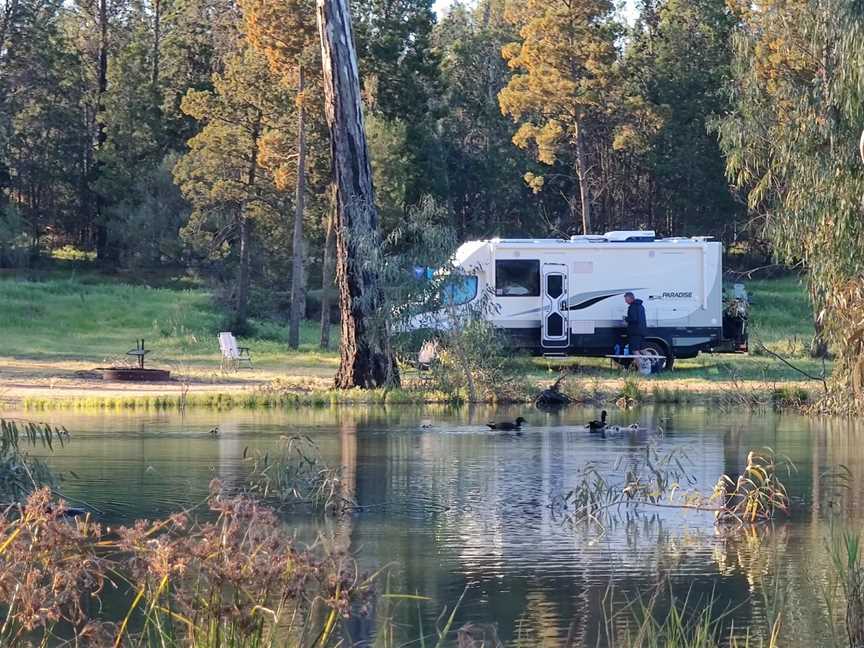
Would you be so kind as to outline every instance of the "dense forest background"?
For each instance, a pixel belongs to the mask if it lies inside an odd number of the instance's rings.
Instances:
[[[457,240],[495,236],[559,236],[645,226],[663,235],[710,235],[747,252],[797,263],[809,251],[776,242],[795,231],[776,214],[795,215],[776,147],[813,135],[813,150],[851,127],[834,87],[819,94],[844,52],[834,45],[843,15],[831,2],[765,0],[754,4],[722,0],[639,0],[636,19],[626,22],[610,0],[485,0],[454,4],[437,15],[430,0],[354,0],[352,7],[375,187],[385,237],[408,226],[449,228]],[[111,269],[189,268],[212,281],[245,313],[263,309],[287,313],[292,302],[311,312],[322,287],[332,284],[328,140],[322,108],[320,58],[313,3],[306,0],[2,0],[0,18],[0,266],[25,266],[61,249],[84,252]]]

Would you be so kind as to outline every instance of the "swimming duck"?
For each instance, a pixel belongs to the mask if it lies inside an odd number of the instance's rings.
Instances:
[[[208,433],[213,436],[215,436],[219,434],[219,427],[218,425],[210,429]]]
[[[522,426],[526,421],[523,417],[520,416],[513,422],[506,421],[498,423],[490,422],[486,424],[491,430],[505,431],[520,430]]]
[[[586,424],[585,428],[593,432],[598,432],[602,430],[606,427],[606,423],[607,411],[602,409],[601,413],[601,417],[600,421],[594,420],[590,421]]]

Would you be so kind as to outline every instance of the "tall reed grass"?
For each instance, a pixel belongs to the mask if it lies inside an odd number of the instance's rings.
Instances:
[[[351,618],[373,614],[374,577],[362,574],[349,554],[299,546],[272,510],[248,496],[225,496],[218,482],[213,483],[204,516],[179,515],[111,530],[87,517],[68,520],[64,503],[53,499],[48,488],[35,491],[21,508],[9,507],[0,515],[0,597],[5,609],[0,634],[0,645],[9,646],[66,644],[102,647],[217,648],[268,648],[278,646],[330,646],[351,639]],[[123,613],[114,617],[103,613],[103,598],[120,592],[130,602]]]
[[[44,486],[56,486],[57,480],[55,476],[43,461],[31,455],[25,448],[39,446],[53,450],[55,445],[63,446],[70,433],[64,428],[36,422],[10,419],[0,419],[0,505],[19,502],[34,490]]]

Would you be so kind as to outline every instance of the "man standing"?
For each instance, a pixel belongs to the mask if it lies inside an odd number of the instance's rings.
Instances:
[[[625,320],[627,324],[628,343],[631,353],[635,354],[643,348],[645,338],[647,331],[647,324],[645,311],[642,300],[636,298],[632,292],[625,292],[624,297],[625,301],[628,305],[628,311]]]

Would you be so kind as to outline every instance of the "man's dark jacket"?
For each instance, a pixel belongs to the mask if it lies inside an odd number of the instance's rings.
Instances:
[[[637,338],[641,338],[645,336],[647,332],[647,324],[645,311],[642,300],[636,299],[629,305],[626,319],[628,336]]]

